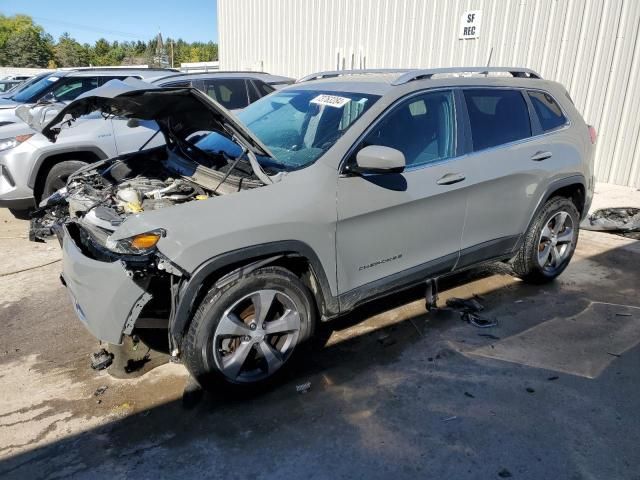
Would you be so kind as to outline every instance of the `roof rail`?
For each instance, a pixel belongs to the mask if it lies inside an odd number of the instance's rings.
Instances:
[[[468,73],[478,73],[488,75],[488,73],[501,72],[511,73],[512,77],[541,79],[542,77],[536,72],[528,68],[514,67],[454,67],[450,68],[440,68],[412,70],[408,71],[392,82],[392,85],[401,85],[416,80],[425,79],[429,79],[434,75],[445,74]]]
[[[96,66],[92,67],[79,67],[61,68],[57,70],[64,71],[93,71],[97,70],[110,71],[129,71],[133,70],[140,71],[154,71],[175,72],[179,72],[179,70],[172,68],[149,67],[131,66]]]
[[[372,74],[399,73],[406,73],[412,70],[408,69],[364,69],[342,70],[324,71],[311,74],[301,78],[295,83],[298,83],[325,78],[331,78],[341,76],[349,75]]]

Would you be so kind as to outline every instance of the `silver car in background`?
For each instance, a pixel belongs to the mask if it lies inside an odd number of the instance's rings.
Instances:
[[[69,175],[86,164],[136,150],[143,146],[151,147],[164,143],[163,135],[156,135],[158,125],[153,121],[136,122],[135,126],[125,120],[115,117],[103,118],[99,113],[83,118],[74,124],[73,128],[65,129],[54,144],[39,134],[22,121],[13,122],[0,128],[0,207],[8,207],[18,216],[64,186]],[[142,78],[151,84],[162,87],[192,87],[202,91],[229,110],[237,111],[273,91],[285,82],[293,83],[293,79],[257,72],[219,72],[180,74],[170,71],[149,70]],[[140,71],[105,70],[101,72],[85,71],[66,77],[72,83],[63,91],[54,89],[47,95],[54,95],[57,100],[68,98],[70,90],[76,83],[90,81],[90,85],[98,84],[103,85],[109,80],[122,79],[124,75],[131,73],[130,78],[141,78]],[[58,73],[45,77],[44,82],[51,82],[51,76]],[[56,80],[56,84],[65,80]],[[33,90],[42,89],[36,86]]]

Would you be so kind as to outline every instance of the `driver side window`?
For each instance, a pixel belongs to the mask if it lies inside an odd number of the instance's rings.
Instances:
[[[453,92],[449,91],[438,91],[423,94],[412,98],[399,105],[383,118],[365,138],[361,147],[372,145],[386,146],[399,150],[404,154],[407,167],[418,166],[453,157],[455,149],[455,125]]]

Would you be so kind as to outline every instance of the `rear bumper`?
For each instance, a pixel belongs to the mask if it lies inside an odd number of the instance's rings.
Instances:
[[[87,257],[76,244],[65,226],[58,234],[62,237],[63,257],[63,267],[62,280],[67,289],[77,316],[90,332],[99,340],[114,344],[120,344],[125,330],[130,331],[144,305],[152,298],[142,286],[132,280],[127,273],[126,266],[121,262],[102,262]]]

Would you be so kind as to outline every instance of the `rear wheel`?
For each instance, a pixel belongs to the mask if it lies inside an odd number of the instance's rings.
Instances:
[[[75,160],[67,160],[54,165],[48,173],[43,186],[42,196],[39,200],[45,199],[60,189],[65,187],[69,176],[73,173],[88,164],[86,162]]]
[[[211,390],[219,387],[234,391],[254,389],[272,381],[290,361],[300,344],[311,336],[315,319],[315,306],[311,294],[307,288],[297,277],[287,270],[279,267],[265,267],[249,274],[220,289],[213,287],[203,300],[193,319],[183,345],[183,361],[191,373],[204,388]]]
[[[539,213],[527,232],[522,246],[512,263],[513,271],[524,280],[533,283],[543,283],[553,280],[562,273],[569,263],[577,246],[579,223],[579,212],[572,201],[563,197],[554,197],[546,203]]]

